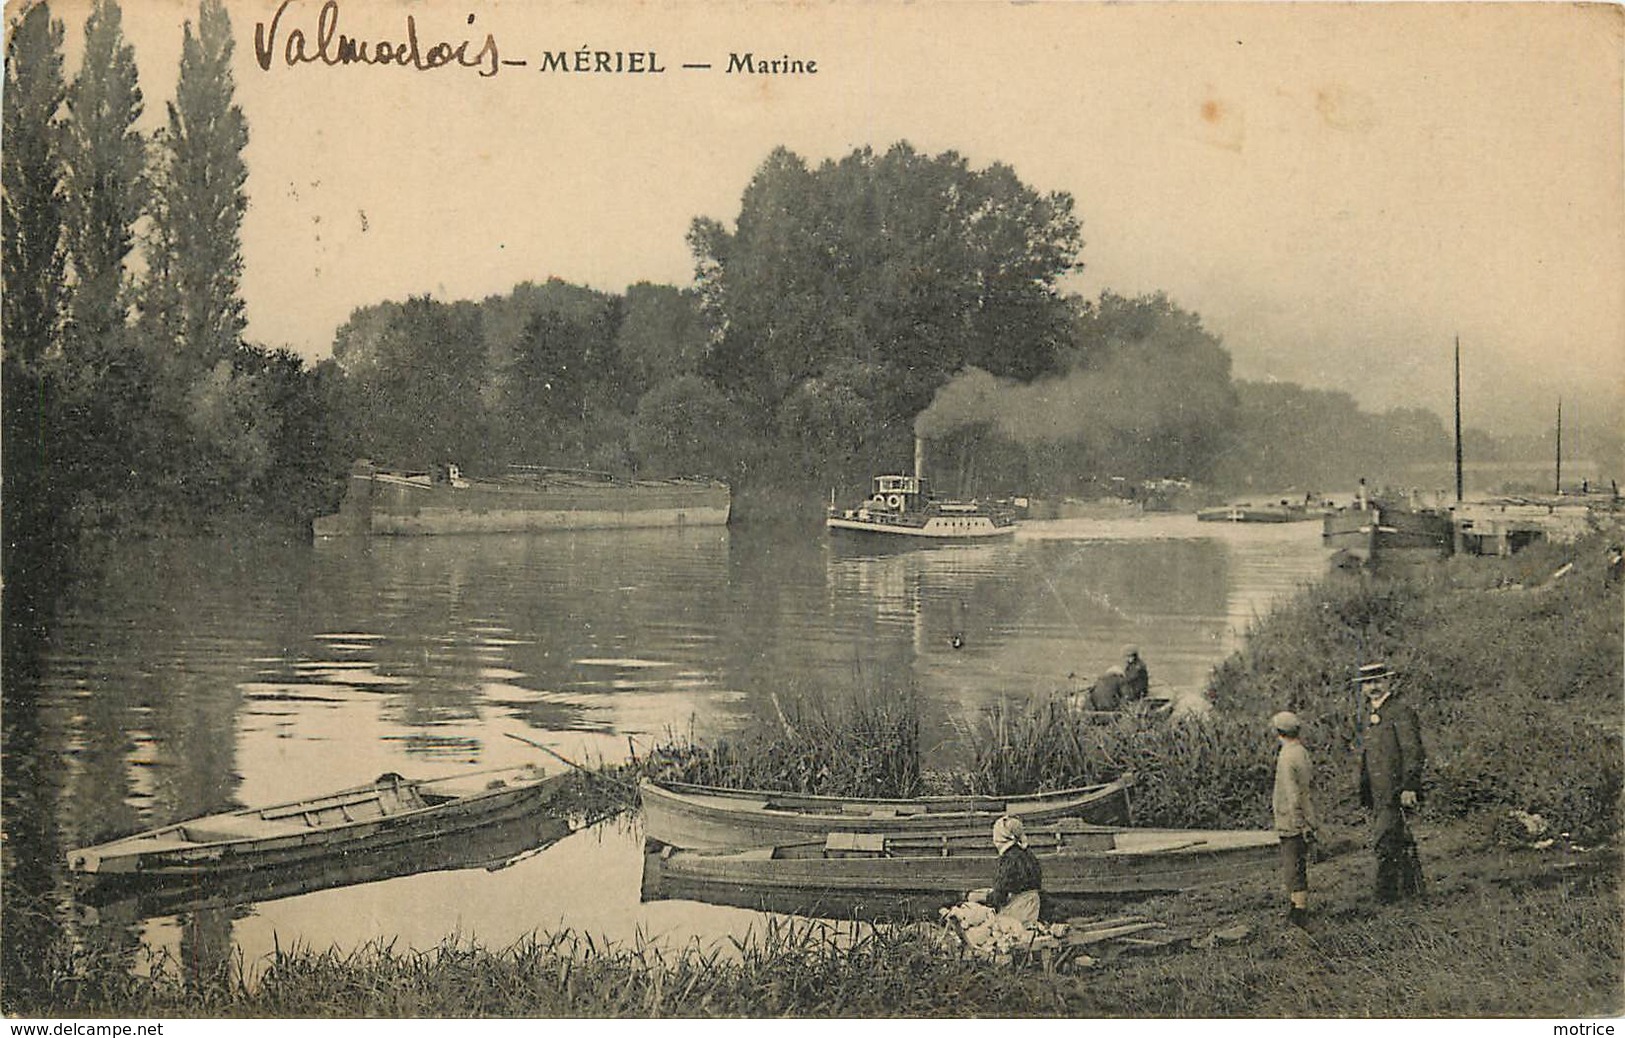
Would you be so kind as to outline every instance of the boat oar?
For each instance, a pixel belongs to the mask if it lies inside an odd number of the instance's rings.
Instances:
[[[626,788],[636,791],[636,785],[602,773],[578,764],[565,757],[549,747],[512,732],[506,732],[505,735],[547,753],[568,766],[581,772],[591,778],[595,778],[615,783]]]

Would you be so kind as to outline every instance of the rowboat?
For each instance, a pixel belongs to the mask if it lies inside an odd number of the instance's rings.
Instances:
[[[362,851],[370,851],[466,831],[534,812],[566,784],[568,775],[548,777],[531,765],[412,781],[390,772],[366,785],[279,804],[193,818],[69,852],[66,861],[71,872],[90,874],[198,875],[283,866]]]
[[[975,838],[947,834],[892,836],[875,833],[831,832],[820,840],[727,853],[662,848],[645,854],[642,899],[682,899],[817,916],[919,916],[964,898],[967,891],[991,885],[998,857],[987,833]],[[1028,842],[1042,868],[1042,889],[1046,900],[1146,896],[1238,882],[1247,876],[1268,875],[1279,852],[1276,833],[1266,830],[1178,830],[1096,826],[1070,821],[1027,831]]]
[[[833,831],[903,835],[924,833],[962,835],[985,840],[993,822],[1004,813],[1019,817],[1030,826],[1072,817],[1098,824],[1128,823],[1131,773],[1109,783],[1022,796],[953,796],[900,799],[865,799],[724,788],[690,784],[645,782],[640,786],[645,838],[668,846],[698,850],[730,850],[792,844],[818,839]]]
[[[266,903],[332,889],[374,883],[431,872],[481,869],[494,872],[554,844],[576,830],[569,820],[544,812],[535,812],[467,830],[458,831],[377,849],[365,854],[345,854],[219,874],[186,875],[133,873],[81,876],[83,886],[75,891],[75,901],[88,919],[115,918],[140,919]]]

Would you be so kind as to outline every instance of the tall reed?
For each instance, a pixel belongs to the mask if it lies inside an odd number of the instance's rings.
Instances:
[[[909,797],[923,792],[918,702],[911,688],[889,689],[865,683],[844,696],[832,698],[791,688],[772,695],[773,715],[759,718],[736,736],[703,747],[690,739],[669,739],[649,753],[641,763],[640,772],[661,779],[745,788],[770,789],[844,796]]]
[[[1028,792],[1109,781],[1131,772],[1135,778],[1130,796],[1134,824],[1164,827],[1221,827],[1265,824],[1260,805],[1271,780],[1272,742],[1249,721],[1222,715],[1173,721],[1151,715],[1129,714],[1107,720],[1069,710],[1063,699],[1030,703],[996,702],[965,730],[973,758],[969,780],[973,792],[1000,793]]]

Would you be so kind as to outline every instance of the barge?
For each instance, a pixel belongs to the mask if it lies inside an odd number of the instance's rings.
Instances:
[[[727,525],[731,508],[731,491],[725,483],[698,478],[624,479],[597,472],[514,465],[501,478],[467,478],[452,464],[433,472],[383,469],[363,459],[354,465],[338,513],[316,518],[312,528],[316,537],[368,535],[419,535]]]

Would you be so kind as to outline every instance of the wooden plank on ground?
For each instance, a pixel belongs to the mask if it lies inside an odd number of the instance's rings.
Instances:
[[[1069,931],[1065,938],[1069,944],[1080,945],[1092,944],[1107,940],[1117,939],[1158,927],[1163,924],[1153,922],[1143,922],[1089,930],[1082,932]]]

